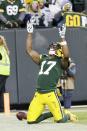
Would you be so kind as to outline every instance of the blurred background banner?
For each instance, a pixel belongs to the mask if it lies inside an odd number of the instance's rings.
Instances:
[[[82,13],[74,12],[67,12],[65,13],[64,14],[65,19],[66,23],[66,26],[69,27],[80,27],[87,28],[87,15]]]

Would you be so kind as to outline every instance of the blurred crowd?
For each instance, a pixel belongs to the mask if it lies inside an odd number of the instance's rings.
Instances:
[[[72,2],[69,0],[0,0],[0,29],[17,28],[25,28],[28,20],[33,23],[34,26],[37,27],[41,28],[59,26],[64,22],[64,12],[69,12],[73,10]]]

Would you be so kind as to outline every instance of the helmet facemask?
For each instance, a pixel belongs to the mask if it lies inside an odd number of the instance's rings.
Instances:
[[[57,50],[59,49],[60,45],[57,43],[53,43],[50,45],[49,46],[48,50],[49,48],[49,52],[48,52],[50,56],[57,56]]]

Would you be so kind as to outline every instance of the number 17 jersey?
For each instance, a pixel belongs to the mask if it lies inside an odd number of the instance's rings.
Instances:
[[[38,88],[36,88],[38,92],[44,93],[46,92],[55,91],[58,80],[62,74],[63,73],[63,69],[61,67],[61,58],[57,57],[56,56],[52,58],[52,57],[46,55],[42,55],[40,65],[40,70],[38,74],[37,87]]]

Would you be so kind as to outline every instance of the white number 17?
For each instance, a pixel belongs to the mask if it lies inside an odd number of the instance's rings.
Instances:
[[[54,61],[47,61],[49,62],[43,61],[41,65],[41,68],[39,72],[39,75],[43,74],[48,75],[49,75],[50,70],[56,65],[56,62]],[[50,66],[44,71],[43,72],[43,68],[46,63]]]

